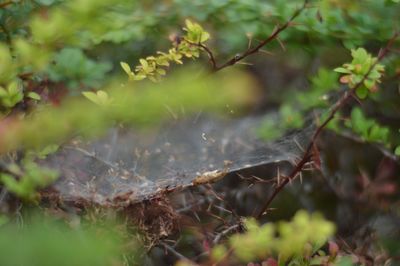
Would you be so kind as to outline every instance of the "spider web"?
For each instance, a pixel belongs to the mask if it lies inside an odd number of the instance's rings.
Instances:
[[[294,162],[303,152],[303,148],[307,146],[313,129],[313,125],[299,131],[293,132],[276,141],[266,142],[259,138],[256,131],[265,117],[252,117],[236,119],[220,118],[211,117],[200,114],[190,119],[171,121],[156,129],[139,130],[119,128],[113,128],[103,137],[90,142],[76,139],[65,145],[56,153],[48,157],[44,164],[59,171],[61,176],[53,186],[61,199],[72,201],[81,199],[98,204],[119,206],[148,199],[160,192],[171,189],[193,185],[193,180],[202,174],[217,171],[232,172],[261,165],[285,161]]]

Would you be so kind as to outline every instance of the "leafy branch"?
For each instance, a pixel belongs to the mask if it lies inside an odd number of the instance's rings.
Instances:
[[[378,56],[374,62],[369,68],[363,76],[359,82],[350,87],[350,90],[346,90],[341,96],[333,105],[328,115],[325,119],[316,129],[313,134],[310,142],[303,154],[302,158],[295,166],[289,175],[283,178],[281,183],[276,187],[259,212],[256,217],[261,218],[268,209],[270,205],[275,198],[279,193],[290,181],[294,179],[301,174],[305,165],[310,162],[315,154],[316,146],[316,142],[319,136],[323,130],[335,117],[337,113],[351,98],[356,97],[355,94],[357,90],[361,87],[365,85],[365,81],[370,77],[371,72],[375,70],[384,57],[389,53],[390,49],[400,33],[396,32],[393,36],[388,42],[385,48],[381,50]]]
[[[165,68],[170,66],[170,63],[183,64],[182,58],[198,58],[200,55],[200,47],[208,50],[204,44],[210,37],[210,34],[203,29],[200,25],[189,20],[186,20],[186,27],[182,29],[187,33],[183,37],[176,40],[173,48],[169,49],[168,53],[158,51],[156,56],[150,56],[140,59],[140,65],[137,65],[133,71],[127,62],[120,62],[121,66],[128,76],[130,80],[142,80],[147,78],[154,82],[160,81],[162,76],[166,75],[166,71]]]

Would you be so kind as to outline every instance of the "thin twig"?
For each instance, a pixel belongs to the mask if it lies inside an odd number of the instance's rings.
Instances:
[[[303,154],[302,158],[296,165],[290,174],[282,180],[282,183],[275,188],[272,194],[265,203],[261,210],[256,217],[261,218],[268,208],[274,199],[284,187],[302,171],[304,166],[307,164],[312,157],[312,150],[319,136],[322,131],[335,116],[338,111],[352,98],[355,92],[364,82],[372,70],[387,54],[390,50],[390,48],[394,42],[397,38],[399,34],[396,32],[393,36],[389,41],[386,46],[379,54],[376,62],[370,67],[368,71],[364,76],[362,80],[358,83],[349,91],[345,91],[339,99],[333,106],[330,111],[329,116],[325,120],[315,131],[307,148]]]
[[[213,72],[216,72],[229,66],[231,66],[237,63],[247,57],[260,51],[265,45],[278,38],[279,34],[287,28],[292,25],[292,21],[299,16],[302,12],[307,6],[309,0],[305,0],[302,6],[303,7],[298,8],[288,20],[282,25],[281,26],[277,26],[269,37],[259,43],[259,44],[252,48],[251,47],[241,54],[238,54],[223,64],[219,66],[215,64],[213,64]]]
[[[6,198],[8,194],[8,192],[6,188],[6,187],[3,186],[1,189],[0,194],[0,208],[3,204],[3,202]]]
[[[217,67],[217,63],[214,55],[212,51],[205,45],[199,42],[198,43],[192,42],[186,39],[183,40],[192,45],[197,46],[203,49],[207,54],[211,63],[212,67],[212,69],[216,69]]]
[[[215,236],[214,241],[213,239],[213,243],[214,245],[219,243],[220,239],[231,232],[232,231],[236,229],[239,229],[241,225],[242,224],[237,224],[233,225],[224,230]]]
[[[74,150],[81,153],[86,156],[94,159],[116,170],[120,170],[120,168],[112,163],[97,156],[96,155],[94,152],[90,152],[84,149],[74,146],[64,146],[65,149],[69,149]]]
[[[172,247],[164,242],[162,242],[161,245],[167,250],[177,257],[178,259],[183,260],[190,262],[193,262],[185,256],[178,252]]]
[[[5,173],[10,175],[18,179],[22,177],[24,173],[18,172],[10,167],[9,166],[8,164],[0,160],[0,171],[1,173]]]
[[[307,7],[308,1],[309,0],[305,0],[301,8],[298,8],[289,19],[283,25],[275,27],[275,28],[270,36],[264,40],[260,41],[261,42],[254,47],[251,47],[251,42],[249,42],[248,49],[241,54],[237,54],[229,60],[222,65],[218,66],[216,59],[213,53],[210,48],[203,44],[199,42],[199,43],[192,42],[186,39],[184,40],[192,45],[198,46],[199,47],[206,52],[209,58],[212,68],[212,72],[216,72],[221,70],[227,67],[234,65],[238,63],[247,57],[260,51],[264,52],[266,51],[261,50],[265,45],[276,39],[277,39],[282,48],[282,49],[286,50],[285,49],[282,42],[278,38],[279,34],[287,28],[293,25],[293,20],[301,14],[303,10]]]

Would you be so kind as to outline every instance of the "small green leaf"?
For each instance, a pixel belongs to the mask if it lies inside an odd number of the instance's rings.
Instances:
[[[203,31],[201,34],[200,42],[204,42],[208,40],[210,38],[210,34],[207,32]]]
[[[159,74],[162,75],[166,75],[166,71],[164,69],[160,68],[159,68],[155,71]]]
[[[138,74],[139,75],[135,75],[133,78],[133,80],[138,81],[142,80],[146,78],[146,75]]]
[[[144,69],[149,67],[149,66],[148,62],[144,59],[141,59],[139,60],[141,64]]]
[[[14,81],[15,82],[11,82],[8,86],[8,90],[9,94],[15,94],[19,92],[20,91],[19,88],[20,87],[19,84],[20,83],[18,83]]]
[[[369,90],[373,87],[375,83],[374,81],[369,79],[365,79],[364,82],[365,87]]]
[[[342,67],[337,67],[339,68],[335,68],[334,71],[340,73],[347,74],[351,73],[351,71],[347,69]]]
[[[120,62],[120,64],[124,71],[129,75],[132,73],[130,66],[126,63],[124,62]]]
[[[190,31],[194,30],[194,24],[188,19],[186,19],[185,22],[187,29]]]
[[[32,92],[32,91],[28,93],[27,96],[28,97],[35,100],[40,101],[41,99],[41,97],[38,93],[34,92]]]
[[[50,154],[51,154],[55,152],[59,149],[59,145],[53,144],[51,144],[46,146],[41,150],[36,153],[36,154],[40,159],[44,159]]]
[[[112,100],[113,99],[110,99],[108,95],[105,91],[100,90],[95,93],[90,91],[87,91],[81,93],[88,99],[94,103],[100,106],[108,106],[111,104]]]
[[[97,96],[100,100],[104,101],[108,99],[108,94],[104,91],[100,90],[97,92]]]
[[[396,156],[400,156],[400,145],[398,146],[397,146],[395,150],[395,154]]]
[[[85,97],[91,101],[96,103],[97,101],[97,97],[96,93],[89,91],[85,91],[81,93],[85,96]]]
[[[360,63],[364,63],[370,56],[364,48],[360,48],[356,49],[352,49],[351,52],[352,56],[354,59],[352,63],[355,65],[356,64]]]
[[[361,99],[365,99],[368,95],[368,89],[366,87],[362,86],[356,89],[356,95]]]

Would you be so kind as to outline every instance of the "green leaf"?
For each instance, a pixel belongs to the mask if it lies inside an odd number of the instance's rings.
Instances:
[[[134,76],[133,79],[133,80],[138,81],[142,80],[146,78],[146,75],[138,74]]]
[[[88,99],[94,103],[100,106],[108,106],[111,104],[112,100],[113,99],[110,99],[108,95],[105,91],[101,90],[100,90],[95,93],[90,91],[87,91],[81,93]]]
[[[159,74],[162,75],[166,75],[166,71],[164,69],[160,68],[159,68],[155,71]]]
[[[365,79],[363,83],[364,83],[365,87],[369,90],[373,87],[375,83],[374,81],[369,79]]]
[[[368,140],[370,141],[374,141],[379,142],[386,143],[388,138],[389,133],[389,129],[381,126],[377,124],[374,124],[371,128],[369,134],[369,136]]]
[[[381,73],[376,70],[376,68],[374,68],[370,73],[368,76],[368,78],[372,79],[373,80],[377,80],[381,77]]]
[[[104,102],[108,100],[109,99],[108,94],[104,91],[100,90],[97,92],[97,96],[99,100],[100,98],[100,101]]]
[[[84,91],[86,92],[82,92],[82,93],[86,98],[95,103],[97,103],[97,97],[96,93],[88,91]]]
[[[13,107],[18,103],[23,100],[23,95],[21,83],[17,81],[13,81],[7,86],[7,90],[2,87],[0,87],[0,98],[1,102],[4,107],[11,108]]]
[[[334,71],[340,73],[346,74],[350,74],[351,72],[351,71],[347,69],[342,67],[337,67],[339,68],[335,68]]]
[[[106,74],[113,66],[108,62],[95,61],[87,57],[81,49],[77,48],[65,47],[54,55],[54,64],[48,67],[47,72],[49,76],[50,80],[57,82],[65,82],[70,89],[80,89],[82,85],[93,88],[101,85],[107,75]]]
[[[208,40],[209,40],[210,36],[211,35],[207,32],[205,31],[204,30],[201,34],[200,42],[204,42]]]
[[[59,149],[59,145],[53,144],[52,144],[45,146],[43,149],[37,152],[36,153],[37,157],[41,159],[45,159],[48,155],[53,153],[57,151]]]
[[[400,145],[398,146],[397,146],[395,150],[395,154],[396,156],[400,156]]]
[[[28,93],[27,96],[28,97],[35,100],[40,101],[41,99],[41,97],[38,93],[34,92],[32,92],[32,91]]]
[[[139,59],[140,62],[144,70],[145,69],[149,67],[149,66],[148,62],[144,59]]]
[[[354,65],[358,63],[365,63],[365,62],[370,56],[364,48],[360,48],[356,49],[352,49],[351,52],[353,58],[353,62],[352,62]]]
[[[365,99],[368,95],[368,89],[364,86],[362,86],[356,89],[356,95],[361,99]]]
[[[354,108],[351,113],[351,126],[354,131],[358,133],[366,136],[371,125],[369,122],[364,116],[361,109],[359,108]]]
[[[189,31],[193,31],[194,29],[194,24],[188,19],[186,19],[185,22],[186,26]]]
[[[120,62],[120,64],[123,70],[129,75],[131,75],[132,72],[130,67],[129,64],[128,64],[124,62]]]

